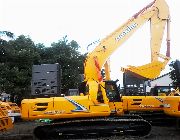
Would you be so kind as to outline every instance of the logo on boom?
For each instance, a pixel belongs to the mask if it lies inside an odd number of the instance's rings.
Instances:
[[[121,39],[132,30],[138,26],[138,24],[137,23],[133,23],[132,25],[127,26],[125,30],[119,35],[114,39],[117,41],[119,41]]]

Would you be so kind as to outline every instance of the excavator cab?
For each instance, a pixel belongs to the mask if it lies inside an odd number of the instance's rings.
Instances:
[[[120,92],[117,86],[116,81],[105,81],[105,87],[106,95],[109,101],[109,103],[108,101],[109,106],[112,116],[113,114],[116,115],[122,115],[123,113],[123,104],[121,99]]]
[[[120,93],[118,89],[115,81],[105,81],[105,88],[107,97],[109,100],[109,102],[120,102],[121,101],[120,97]]]
[[[118,82],[116,81],[108,80],[100,82],[94,81],[93,80],[91,81],[83,82],[80,86],[80,93],[82,92],[85,96],[89,96],[89,97],[93,103],[97,106],[101,106],[105,105],[109,107],[110,111],[111,114],[118,115],[122,115],[123,113],[123,108],[122,103],[123,105],[121,98],[119,90],[116,83]]]

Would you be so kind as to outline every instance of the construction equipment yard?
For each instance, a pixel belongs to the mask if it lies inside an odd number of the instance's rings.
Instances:
[[[168,4],[165,0],[154,0],[134,14],[123,24],[103,39],[99,41],[99,44],[93,49],[82,55],[78,51],[79,46],[76,41],[71,41],[69,44],[66,36],[57,43],[52,43],[52,47],[47,48],[42,44],[35,44],[24,36],[13,39],[13,33],[6,31],[0,31],[0,91],[1,98],[0,105],[0,140],[46,140],[69,139],[83,139],[114,140],[118,139],[147,140],[180,140],[180,60],[173,61],[169,64],[171,71],[166,74],[166,80],[161,73],[168,64],[171,58],[170,53],[170,12]],[[119,68],[123,74],[123,86],[119,84],[119,79],[115,79],[111,77],[110,57],[139,29],[147,22],[150,22],[149,55],[151,59],[148,63],[138,66],[126,65],[128,66]],[[166,53],[161,51],[164,35],[166,35]],[[12,39],[8,41],[1,38],[2,34]],[[141,54],[143,60],[147,55],[139,53],[139,57]],[[28,48],[26,44],[29,40],[31,45]],[[128,54],[126,59],[134,59]],[[153,86],[154,80],[158,81]],[[133,51],[132,47],[129,52]]]

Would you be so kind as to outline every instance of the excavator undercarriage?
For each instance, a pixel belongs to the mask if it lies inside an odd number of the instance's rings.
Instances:
[[[63,120],[59,121],[61,122],[56,122],[39,126],[34,129],[34,134],[37,138],[42,139],[65,139],[74,138],[72,139],[79,138],[93,138],[110,136],[114,135],[119,136],[123,135],[124,136],[145,136],[149,134],[151,130],[151,124],[146,121],[140,117],[138,116],[130,116],[126,115],[128,116],[112,117],[103,118],[83,119]]]

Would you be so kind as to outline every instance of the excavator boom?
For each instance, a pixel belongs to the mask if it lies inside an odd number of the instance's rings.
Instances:
[[[159,54],[161,46],[163,33],[166,23],[169,22],[169,10],[167,5],[165,1],[163,0],[155,0],[130,18],[129,20],[113,32],[100,42],[100,44],[90,53],[88,55],[85,62],[85,72],[84,70],[85,77],[85,81],[91,80],[100,81],[102,80],[100,72],[106,61],[118,47],[122,45],[131,35],[145,23],[150,20],[151,30],[151,59],[152,59],[150,64],[146,65],[147,68],[142,70],[143,71],[142,73],[140,68],[134,69],[136,68],[126,69],[132,72],[135,72],[140,75],[145,77],[150,74],[150,77],[146,77],[151,79],[153,76],[153,78],[157,77],[164,68],[170,58],[168,57],[164,57],[164,62],[159,61],[160,54]],[[152,73],[145,75],[143,74],[147,72],[149,67],[157,71],[157,74],[152,75]],[[168,41],[169,43],[169,38]]]

